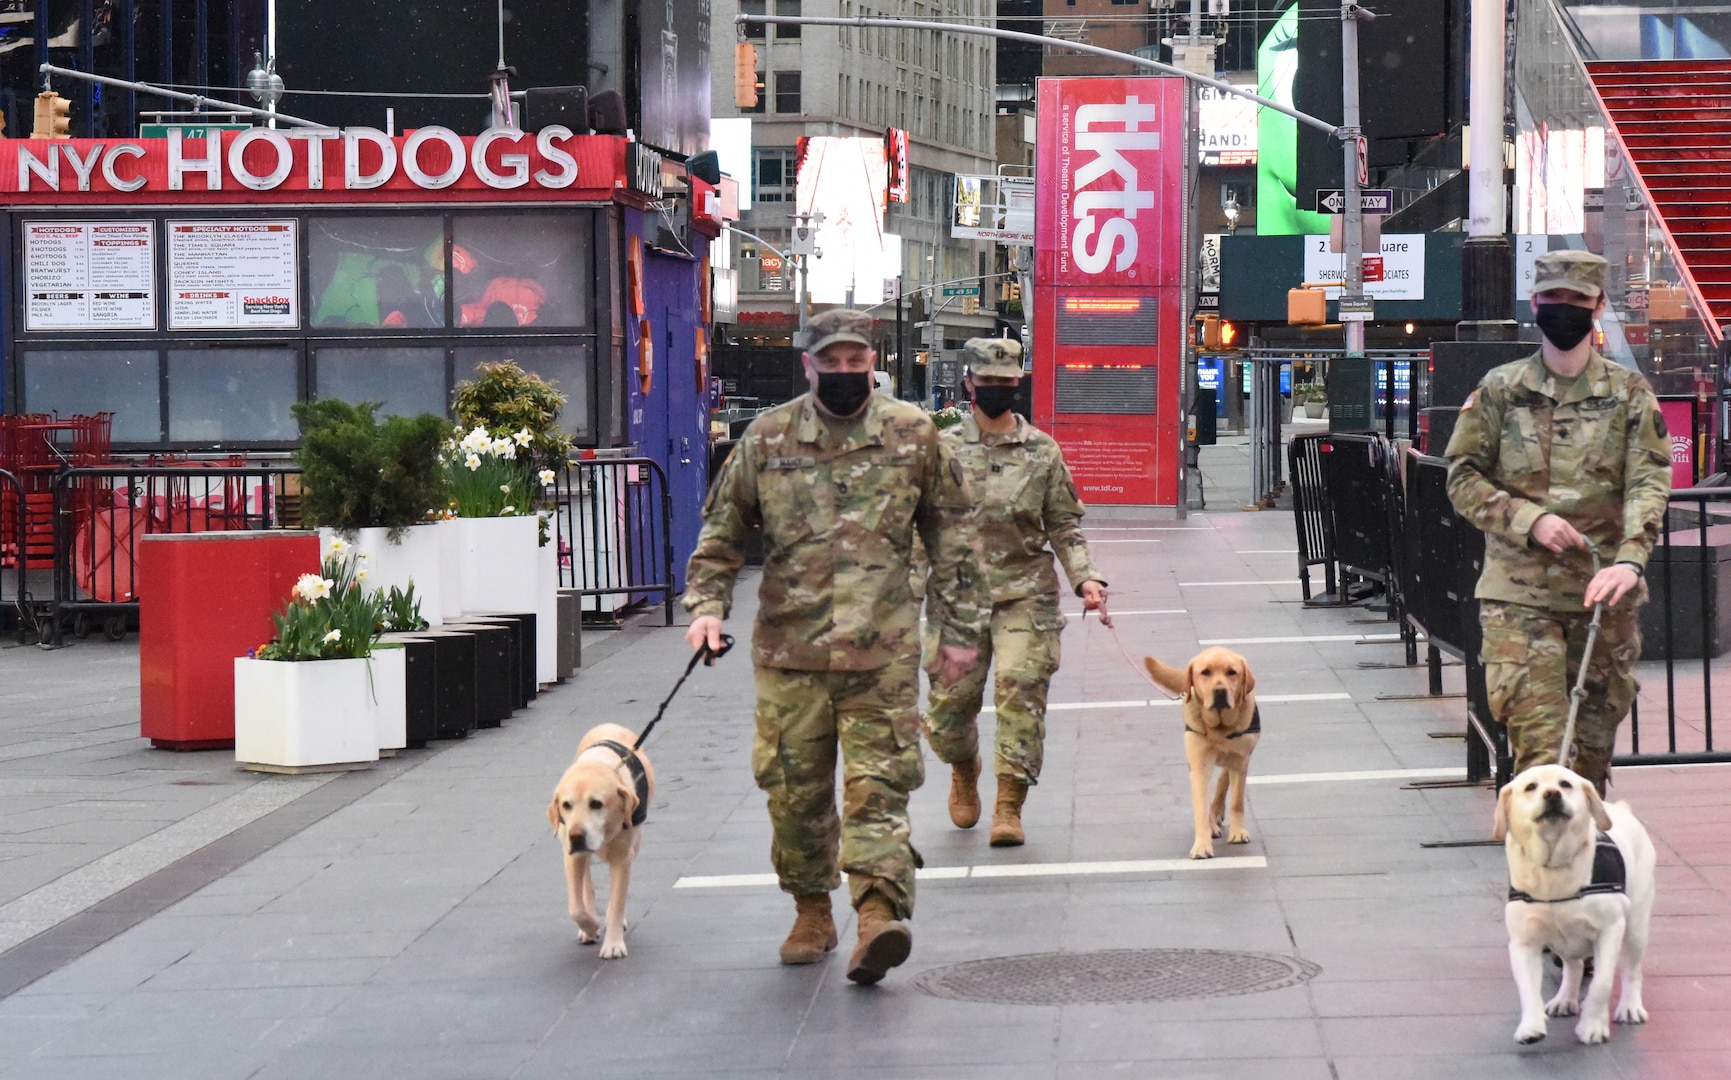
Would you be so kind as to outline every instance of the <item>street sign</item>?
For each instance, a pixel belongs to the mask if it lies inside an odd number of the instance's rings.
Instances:
[[[1362,256],[1363,276],[1363,281],[1367,283],[1384,281],[1384,263],[1381,256]]]
[[[1342,297],[1338,303],[1338,317],[1343,322],[1359,321],[1366,322],[1374,320],[1374,299],[1367,296],[1355,298]]]
[[[1393,194],[1392,189],[1360,189],[1360,208],[1363,213],[1385,215],[1392,213]],[[1346,206],[1346,195],[1343,189],[1316,189],[1316,213],[1344,214]]]
[[[977,285],[967,285],[963,286],[943,286],[941,294],[945,297],[977,297],[981,295],[981,288]]]
[[[206,138],[211,132],[248,130],[252,125],[246,124],[143,124],[139,126],[139,138],[166,138],[170,129],[178,129],[184,138]]]
[[[1368,142],[1365,136],[1361,135],[1356,138],[1355,144],[1357,172],[1358,183],[1362,186],[1368,183]]]

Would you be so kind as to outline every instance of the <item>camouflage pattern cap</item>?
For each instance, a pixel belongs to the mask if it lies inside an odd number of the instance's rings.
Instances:
[[[1022,345],[1013,339],[987,337],[969,339],[964,346],[964,354],[969,373],[977,376],[1020,378],[1023,374]]]
[[[871,316],[861,311],[837,308],[819,313],[809,319],[802,330],[798,344],[804,352],[815,355],[833,344],[845,342],[856,343],[870,347],[872,343],[870,336],[873,320]]]
[[[1535,294],[1553,289],[1569,289],[1595,299],[1602,295],[1608,263],[1603,257],[1584,250],[1551,251],[1534,259],[1534,282],[1532,290]]]

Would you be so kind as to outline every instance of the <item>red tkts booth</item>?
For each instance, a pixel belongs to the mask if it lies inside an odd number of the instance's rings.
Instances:
[[[300,575],[320,571],[319,540],[313,532],[263,531],[150,535],[139,540],[138,584],[140,604],[141,734],[159,748],[186,750],[233,747],[234,741],[234,659],[273,637],[272,614],[284,605]]]

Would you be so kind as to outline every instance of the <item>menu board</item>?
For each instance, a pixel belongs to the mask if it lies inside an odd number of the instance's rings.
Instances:
[[[156,329],[154,223],[148,220],[91,222],[67,221],[32,221],[24,223],[25,322],[27,331],[94,330],[152,330]]]
[[[170,328],[176,330],[299,329],[297,230],[294,220],[200,221],[169,221],[167,250]]]

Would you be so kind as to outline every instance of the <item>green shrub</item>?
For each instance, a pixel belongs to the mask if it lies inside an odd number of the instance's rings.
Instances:
[[[453,400],[456,421],[465,430],[481,427],[505,437],[512,437],[521,432],[527,432],[526,461],[522,463],[526,469],[563,462],[571,446],[571,437],[557,427],[558,415],[567,402],[567,397],[537,375],[526,373],[514,360],[478,364],[475,378],[458,383]]]
[[[304,434],[295,458],[302,468],[302,513],[308,523],[350,533],[361,528],[386,527],[395,539],[404,528],[425,520],[430,510],[444,507],[448,500],[446,474],[439,457],[450,430],[447,420],[431,414],[387,418],[382,425],[375,418],[380,403],[353,404],[334,399],[295,404],[294,412]]]

